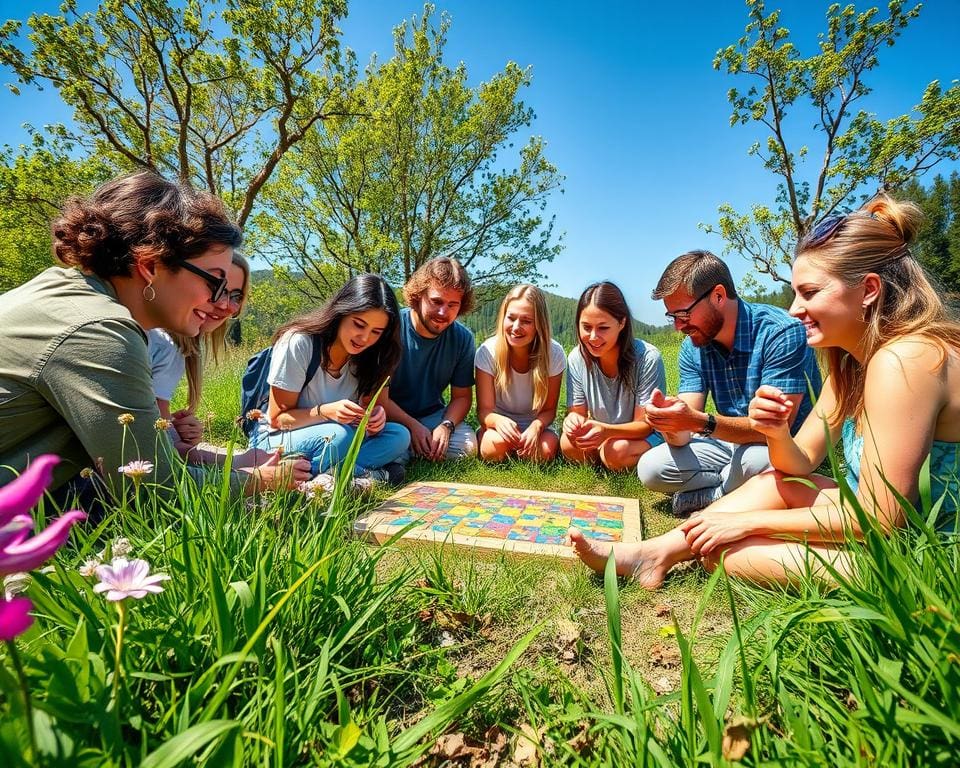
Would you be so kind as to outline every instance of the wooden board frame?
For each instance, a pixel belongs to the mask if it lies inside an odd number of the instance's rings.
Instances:
[[[637,499],[608,496],[596,496],[447,482],[423,482],[412,483],[402,488],[378,507],[354,522],[354,532],[382,544],[402,531],[410,523],[396,524],[391,521],[401,516],[410,517],[410,509],[404,506],[404,499],[422,488],[459,490],[501,494],[508,497],[520,498],[564,500],[622,506],[622,537],[612,541],[638,542],[642,539],[639,503]],[[570,547],[562,543],[542,543],[504,538],[471,536],[446,530],[441,531],[414,523],[397,541],[401,543],[447,543],[457,546],[472,547],[531,555],[548,555],[572,558],[577,557]]]

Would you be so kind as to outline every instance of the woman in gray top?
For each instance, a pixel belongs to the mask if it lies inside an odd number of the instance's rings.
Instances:
[[[625,470],[635,468],[641,454],[664,440],[646,422],[644,409],[654,389],[665,390],[665,370],[659,350],[646,342],[633,338],[631,314],[621,290],[611,282],[600,282],[587,287],[579,301],[575,318],[580,343],[569,353],[567,370],[567,396],[568,414],[564,420],[560,444],[563,454],[568,460],[582,463],[598,461],[610,470]]]
[[[145,171],[121,177],[99,187],[89,199],[69,199],[53,227],[55,255],[66,267],[52,267],[0,298],[0,485],[10,479],[10,469],[20,473],[31,459],[48,452],[62,457],[54,472],[54,488],[62,488],[86,467],[98,469],[109,486],[116,486],[119,468],[134,460],[151,461],[154,467],[145,479],[167,487],[182,474],[181,462],[157,422],[160,416],[154,394],[145,331],[157,327],[194,338],[209,315],[226,309],[226,273],[242,235],[218,199]],[[308,478],[308,463],[290,464],[280,473],[275,456],[265,464],[230,477],[236,491],[284,485]],[[189,466],[188,473],[201,480],[205,470]]]

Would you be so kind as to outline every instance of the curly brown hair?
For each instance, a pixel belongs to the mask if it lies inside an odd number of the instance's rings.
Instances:
[[[154,260],[175,273],[181,260],[197,257],[216,245],[238,247],[242,241],[241,230],[230,218],[222,202],[211,194],[193,189],[185,184],[171,182],[151,171],[142,171],[119,177],[102,185],[88,198],[73,197],[67,200],[60,215],[52,224],[54,254],[59,261],[105,278],[130,275],[132,266],[141,261]]]
[[[458,260],[448,257],[436,257],[427,261],[412,274],[403,287],[403,295],[407,306],[413,308],[432,284],[442,289],[453,289],[461,292],[461,301],[458,316],[465,316],[475,307],[474,293],[471,281],[465,269]]]

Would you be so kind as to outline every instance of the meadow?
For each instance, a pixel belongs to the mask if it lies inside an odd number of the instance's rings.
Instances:
[[[885,766],[956,765],[960,757],[960,558],[956,540],[937,535],[926,522],[937,506],[926,485],[919,510],[906,504],[910,529],[884,536],[848,492],[847,502],[868,534],[855,551],[854,576],[828,587],[800,575],[790,590],[763,590],[691,567],[675,573],[654,593],[572,563],[424,546],[371,546],[350,536],[351,521],[385,496],[354,497],[342,483],[331,497],[311,500],[296,492],[263,495],[255,502],[230,501],[221,483],[212,482],[165,500],[145,486],[96,527],[79,530],[49,568],[35,574],[27,592],[36,607],[37,623],[3,652],[0,668],[0,764],[74,766],[283,765],[657,766],[706,765]],[[666,499],[643,489],[635,477],[557,463],[542,467],[515,463],[494,467],[470,460],[442,465],[413,462],[408,478],[638,497],[647,538],[673,526]],[[78,569],[101,549],[109,559],[119,540],[168,576],[162,593],[128,601],[122,612],[92,592],[93,580]],[[212,442],[235,440],[239,373],[251,349],[238,349],[207,377],[202,408]],[[676,338],[657,339],[675,387]]]

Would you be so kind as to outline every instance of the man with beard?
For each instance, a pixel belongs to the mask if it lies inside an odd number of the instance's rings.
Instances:
[[[433,461],[473,455],[477,452],[476,434],[463,420],[472,406],[475,344],[473,333],[455,319],[473,309],[474,297],[470,279],[462,265],[454,258],[438,257],[426,262],[412,274],[402,290],[408,307],[401,309],[400,331],[403,350],[401,361],[390,381],[389,401],[384,403],[389,420],[406,426],[411,435],[410,449],[414,454]],[[450,386],[450,401],[445,406],[442,394]]]
[[[672,495],[672,513],[680,518],[704,507],[771,466],[764,436],[752,430],[747,417],[749,403],[760,385],[770,385],[788,394],[791,429],[799,428],[812,405],[808,390],[819,396],[821,377],[812,349],[807,346],[804,326],[780,308],[739,300],[727,265],[710,252],[698,250],[682,255],[669,263],[651,297],[662,300],[675,327],[686,335],[679,352],[680,383],[677,397],[655,392],[645,412],[648,423],[665,437],[667,442],[643,454],[638,464],[638,475],[647,488]],[[704,411],[708,395],[712,397],[717,413]]]

